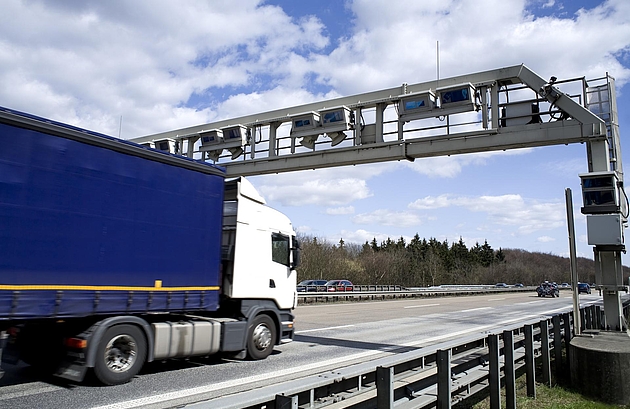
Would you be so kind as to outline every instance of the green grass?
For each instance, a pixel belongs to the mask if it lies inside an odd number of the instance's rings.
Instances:
[[[602,403],[589,398],[585,397],[580,394],[559,386],[549,387],[536,383],[536,399],[527,397],[526,390],[526,376],[521,376],[516,380],[517,386],[517,408],[522,409],[614,409],[625,408],[630,409],[630,406],[621,406]],[[488,398],[471,407],[474,409],[490,409],[490,400]],[[505,397],[503,388],[501,402],[503,408],[505,408]]]

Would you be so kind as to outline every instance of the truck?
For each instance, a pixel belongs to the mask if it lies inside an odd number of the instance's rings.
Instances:
[[[220,353],[243,359],[259,360],[268,357],[275,346],[293,340],[294,309],[297,303],[296,270],[300,257],[299,241],[288,217],[267,206],[264,199],[245,178],[227,178],[222,167],[6,108],[0,108],[0,277],[0,330],[7,338],[1,347],[3,364],[16,364],[19,360],[75,382],[81,382],[90,370],[102,384],[113,385],[130,381],[147,362]]]

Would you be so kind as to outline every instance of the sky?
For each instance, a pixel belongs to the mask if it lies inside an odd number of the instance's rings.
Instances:
[[[609,73],[616,81],[623,155],[628,158],[626,133],[630,132],[630,3],[626,0],[449,0],[428,2],[412,0],[343,0],[292,1],[288,0],[136,1],[5,0],[0,15],[0,105],[125,139],[326,99],[433,80],[437,77],[436,44],[440,46],[440,79],[524,63],[543,78],[597,78]],[[580,213],[581,199],[579,174],[587,171],[585,145],[573,145],[454,156],[251,177],[252,182],[271,205],[289,216],[299,233],[338,243],[341,238],[348,243],[404,238],[408,242],[414,235],[452,242],[461,239],[470,247],[487,241],[494,248],[516,248],[568,257],[569,249],[564,190],[572,188],[578,255],[592,258],[592,248],[586,244],[586,221]]]

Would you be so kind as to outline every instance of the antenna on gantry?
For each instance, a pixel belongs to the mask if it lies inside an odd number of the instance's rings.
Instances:
[[[436,74],[437,78],[436,83],[436,89],[437,89],[439,85],[440,73],[440,61],[439,56],[440,58],[439,51],[439,41],[440,40],[436,41]]]

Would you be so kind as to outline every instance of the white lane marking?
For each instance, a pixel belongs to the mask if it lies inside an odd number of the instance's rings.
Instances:
[[[420,305],[406,306],[402,308],[406,309],[417,308],[428,307],[437,306],[441,305],[436,303],[434,304],[426,304]]]
[[[455,311],[455,313],[471,312],[475,311],[479,311],[483,310],[494,309],[491,307],[479,307],[481,308],[468,309],[459,311]]]
[[[486,300],[488,301],[501,301],[506,299],[504,298],[495,298],[491,299]]]
[[[356,325],[351,324],[349,325],[337,326],[331,327],[321,328],[305,330],[300,331],[296,331],[295,334],[299,334],[311,332],[328,330],[346,328],[353,327]]]
[[[0,401],[5,400],[35,395],[44,393],[53,392],[57,390],[61,390],[65,388],[53,386],[40,382],[33,382],[31,383],[21,384],[2,387],[2,395],[0,395]]]
[[[535,300],[537,301],[532,301],[520,303],[513,304],[516,305],[525,305],[541,303],[545,302],[547,301],[541,300]]]
[[[103,406],[94,407],[91,409],[130,409],[171,400],[187,398],[198,394],[202,394],[226,388],[263,380],[269,380],[276,377],[294,374],[300,372],[313,370],[330,365],[383,353],[383,351],[377,350],[372,350],[356,354],[302,366],[298,368],[294,368],[256,375],[244,378],[198,387],[132,400]],[[525,322],[529,319],[548,315],[552,315],[556,312],[567,310],[568,307],[563,307],[558,309],[537,314],[522,316],[492,324],[472,328],[405,344],[400,347],[417,346],[470,333],[477,333],[495,327],[500,327],[507,324],[521,321]]]

